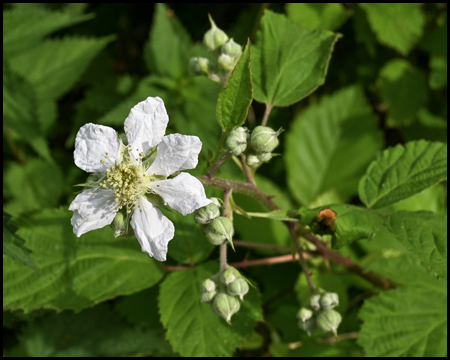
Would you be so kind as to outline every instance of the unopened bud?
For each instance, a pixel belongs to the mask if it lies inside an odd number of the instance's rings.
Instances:
[[[208,75],[212,72],[213,68],[213,65],[208,59],[200,57],[194,57],[190,59],[189,64],[190,70],[196,75]]]
[[[250,143],[253,150],[258,153],[269,153],[273,151],[277,147],[279,143],[278,136],[282,130],[276,132],[272,129],[268,127],[264,126],[258,126],[252,131]]]
[[[224,70],[229,71],[233,69],[237,61],[236,58],[230,56],[225,54],[221,54],[219,57],[218,62],[222,67]]]
[[[272,159],[272,154],[270,153],[261,153],[257,155],[257,157],[261,162],[265,162],[265,163],[269,161],[270,161],[271,157]]]
[[[243,296],[247,294],[249,290],[249,287],[248,282],[241,278],[238,278],[228,284],[228,292],[230,295],[239,296],[241,300],[243,300]]]
[[[123,236],[127,236],[125,237],[131,236],[135,233],[129,225],[126,215],[121,211],[118,211],[116,215],[110,226],[114,231],[114,237]]]
[[[320,307],[323,309],[332,309],[339,305],[339,298],[337,293],[326,293],[322,295],[320,299]]]
[[[253,154],[249,154],[246,158],[246,164],[251,168],[253,168],[259,165],[262,162],[258,159],[257,155]]]
[[[297,314],[297,318],[301,321],[304,322],[312,318],[313,316],[313,312],[311,309],[305,308],[301,308]]]
[[[320,301],[321,295],[319,293],[311,295],[310,300],[310,305],[312,309],[316,310],[316,311],[320,309]]]
[[[228,285],[229,284],[236,280],[236,274],[234,270],[232,269],[226,269],[221,273],[220,278],[222,282]]]
[[[215,282],[210,279],[207,279],[202,282],[202,291],[204,292],[208,292],[212,291],[216,289],[216,285]]]
[[[222,53],[235,58],[236,58],[237,61],[242,54],[242,47],[231,38],[224,45],[223,44],[221,49]]]
[[[232,238],[234,234],[234,229],[232,220],[226,217],[220,216],[213,220],[205,226],[202,230],[207,237],[210,243],[214,245],[220,245],[227,241],[232,242]]]
[[[226,141],[226,145],[231,154],[237,156],[242,154],[245,150],[247,146],[247,142],[249,137],[249,131],[243,127],[239,127],[231,131]]]
[[[316,319],[313,317],[305,321],[300,320],[298,324],[301,329],[307,332],[308,336],[310,336],[312,331],[316,326]]]
[[[204,43],[208,50],[212,51],[216,49],[226,43],[228,39],[228,37],[225,32],[218,28],[214,22],[211,16],[209,14],[209,18],[211,25],[211,29],[206,32],[204,36]]]
[[[224,293],[220,293],[215,296],[212,304],[212,308],[215,313],[219,316],[223,317],[227,322],[230,322],[232,315],[238,312],[240,308],[240,304],[238,300],[234,297]]]
[[[220,211],[218,206],[212,202],[212,203],[209,204],[201,208],[197,209],[194,213],[194,221],[199,224],[207,224],[220,216]]]
[[[213,204],[218,205],[216,206],[221,207],[221,204],[218,198],[214,197],[210,198],[210,200],[211,200]]]
[[[340,314],[337,311],[328,309],[330,310],[325,310],[319,313],[317,316],[316,323],[317,321],[317,326],[321,331],[326,332],[333,332],[336,336],[337,334],[337,330],[342,318]]]
[[[217,293],[217,291],[215,290],[212,291],[202,292],[200,296],[200,301],[203,302],[209,303],[212,302]]]

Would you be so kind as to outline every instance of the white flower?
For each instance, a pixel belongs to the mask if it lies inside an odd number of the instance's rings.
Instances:
[[[159,97],[149,98],[133,107],[125,121],[124,127],[128,142],[127,147],[123,144],[114,129],[104,126],[89,123],[80,128],[76,138],[74,156],[75,164],[80,168],[98,176],[99,180],[88,185],[93,189],[86,189],[76,197],[69,207],[74,213],[71,221],[75,234],[79,237],[86,232],[104,227],[112,222],[119,210],[131,216],[131,224],[143,251],[160,261],[166,260],[168,242],[174,237],[174,224],[167,218],[148,200],[158,195],[163,199],[165,204],[185,215],[201,207],[208,205],[212,200],[207,199],[202,183],[190,174],[182,173],[174,177],[169,176],[181,170],[196,168],[202,144],[198,137],[175,134],[164,136],[169,119],[163,101]]]

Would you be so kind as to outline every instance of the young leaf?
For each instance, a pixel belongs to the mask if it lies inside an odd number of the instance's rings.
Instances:
[[[382,134],[379,130],[377,118],[373,115],[361,88],[353,86],[340,90],[331,96],[323,98],[320,102],[309,107],[295,119],[291,129],[286,136],[286,151],[284,155],[287,171],[287,179],[289,188],[296,199],[304,205],[308,205],[320,194],[332,188],[336,188],[344,201],[357,192],[358,182],[371,160],[382,148]],[[352,161],[347,160],[351,157]]]
[[[44,275],[35,272],[8,258],[4,258],[3,269],[3,283],[4,289],[3,308],[11,310],[22,309],[26,312],[39,308],[70,309],[77,311],[114,297],[133,293],[154,285],[162,278],[163,272],[154,259],[141,252],[139,244],[136,239],[114,238],[111,229],[106,228],[87,233],[80,238],[74,236],[70,218],[73,213],[67,210],[52,210],[43,211],[34,215],[20,218],[13,223],[19,227],[17,234],[26,240],[27,247],[32,251],[36,265]]]
[[[287,106],[297,102],[311,93],[320,85],[324,83],[332,50],[336,41],[341,36],[328,31],[318,30],[310,32],[288,19],[283,15],[266,10],[261,22],[261,28],[258,32],[252,63],[252,70],[254,85],[254,97],[257,101],[265,103],[269,106]]]
[[[396,147],[387,149],[375,160],[369,166],[366,173],[362,178],[359,184],[359,194],[361,201],[370,208],[381,208],[390,205],[415,194],[434,184],[447,178],[447,144],[421,140],[407,143],[406,146],[398,145]]]
[[[366,209],[355,206],[344,204],[335,204],[320,207],[315,209],[300,208],[298,212],[301,224],[309,226],[313,232],[321,235],[328,234],[332,234],[332,247],[338,249],[355,241],[363,239],[372,239],[383,224],[382,218],[377,214]]]
[[[385,224],[389,231],[391,231],[402,244],[418,257],[420,261],[430,267],[440,276],[447,280],[447,216],[437,215],[427,211],[410,212],[405,211],[394,213],[385,219]]]
[[[422,34],[423,27],[425,23],[425,17],[420,8],[422,4],[418,3],[361,3],[360,5],[367,13],[368,19],[373,30],[377,36],[380,43],[384,44],[397,50],[404,55],[408,53]]]
[[[174,351],[178,352],[183,356],[201,357],[230,356],[234,350],[238,346],[251,334],[256,321],[262,321],[261,306],[259,296],[256,289],[252,288],[246,296],[238,313],[231,318],[232,326],[214,314],[209,304],[200,303],[201,282],[215,274],[219,268],[215,262],[209,262],[191,269],[170,273],[160,286],[159,307],[161,315],[161,321],[167,329],[166,337],[170,342]]]
[[[286,6],[286,11],[289,18],[298,23],[308,30],[322,29],[327,30],[334,30],[341,26],[348,16],[347,12],[343,5],[339,3],[288,3]]]
[[[217,103],[216,114],[218,121],[224,132],[233,130],[235,128],[243,124],[247,116],[248,109],[253,98],[252,81],[252,77],[250,67],[251,57],[251,42],[248,40],[246,47],[228,80],[227,86],[220,92]]]

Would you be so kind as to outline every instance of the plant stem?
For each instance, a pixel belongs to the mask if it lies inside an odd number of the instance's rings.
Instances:
[[[261,125],[262,126],[266,126],[271,111],[273,107],[272,105],[267,105],[266,103],[266,108]]]
[[[222,133],[216,153],[214,157],[213,162],[214,164],[217,160],[219,156],[220,152],[220,151],[226,138],[227,134],[226,132],[222,132]]]
[[[210,178],[214,175],[217,170],[231,157],[231,154],[228,150],[226,153],[221,156],[218,160],[214,162],[212,166],[210,168],[206,176]]]
[[[227,267],[227,249],[228,243],[227,241],[221,245],[220,246],[220,272],[224,271]],[[230,214],[230,209],[229,205],[231,192],[231,188],[229,188],[224,191],[224,201],[223,216],[227,217],[231,217]]]
[[[243,154],[241,157],[244,171],[246,176],[247,182],[255,185],[250,169],[246,163],[246,155]]]

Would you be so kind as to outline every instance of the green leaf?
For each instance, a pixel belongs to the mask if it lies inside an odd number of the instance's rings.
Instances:
[[[421,140],[407,143],[406,146],[398,145],[396,147],[387,149],[375,160],[369,166],[366,173],[361,180],[359,186],[359,195],[362,202],[371,208],[381,208],[395,203],[411,196],[438,182],[447,179],[447,145],[442,143]]]
[[[235,128],[243,124],[247,116],[248,109],[253,99],[252,78],[250,67],[251,57],[251,44],[248,39],[247,45],[228,80],[227,86],[220,92],[217,104],[216,114],[218,122],[224,132],[233,130]]]
[[[351,205],[343,204],[336,204],[319,207],[315,209],[300,208],[298,212],[300,217],[301,224],[309,226],[313,232],[321,235],[332,234],[332,248],[338,249],[355,241],[363,239],[372,239],[382,226],[383,220],[379,215],[366,209]]]
[[[254,88],[254,97],[257,101],[265,103],[269,106],[287,106],[297,102],[310,94],[320,85],[324,83],[332,50],[339,35],[328,31],[318,30],[310,32],[282,15],[266,10],[261,22],[261,29],[257,33],[257,39],[253,51],[252,71]]]
[[[447,353],[447,283],[444,279],[438,280],[423,267],[410,255],[402,255],[384,259],[369,268],[407,286],[384,292],[365,301],[359,315],[363,322],[358,343],[364,348],[366,357],[395,357],[399,356],[416,357],[445,357]]]
[[[386,103],[388,108],[387,124],[392,127],[408,125],[415,121],[419,110],[426,102],[428,98],[428,89],[426,76],[422,71],[412,66],[408,61],[401,59],[396,59],[388,62],[381,70],[377,82],[381,92],[381,96]]]
[[[377,118],[373,115],[361,88],[353,86],[341,90],[329,97],[325,97],[318,103],[310,106],[294,120],[292,127],[286,136],[286,151],[284,155],[287,171],[287,182],[292,193],[299,202],[305,205],[310,204],[318,195],[335,187],[344,201],[357,192],[358,181],[371,160],[381,149],[383,141],[382,134],[379,129]]]
[[[420,261],[428,266],[440,276],[447,280],[447,217],[424,211],[411,212],[407,211],[403,211],[394,213],[387,217],[384,222],[389,231],[391,231],[402,244],[418,257]]]
[[[425,108],[421,108],[417,114],[418,118],[418,122],[413,123],[410,127],[402,127],[399,129],[405,141],[410,141],[423,139],[432,141],[447,142],[447,119],[436,115],[432,113]]]
[[[340,27],[344,23],[348,16],[347,12],[343,5],[339,3],[288,3],[286,6],[286,11],[289,18],[309,30],[323,29],[326,30],[334,30]]]
[[[47,35],[53,32],[93,18],[95,14],[77,15],[70,15],[66,13],[52,11],[42,8],[28,8],[21,7],[3,11],[3,47],[4,55],[9,56],[26,51],[37,44]]]
[[[141,251],[137,239],[114,238],[110,227],[89,232],[78,238],[74,235],[70,219],[73,213],[67,210],[53,210],[42,211],[34,215],[17,219],[14,224],[19,227],[17,234],[26,240],[27,245],[33,252],[33,257],[38,268],[42,271],[43,276],[8,258],[4,258],[3,267],[4,310],[24,309],[25,313],[38,308],[69,309],[77,311],[103,301],[119,296],[133,293],[154,285],[162,278],[163,272],[156,261]]]
[[[201,357],[230,356],[236,347],[240,345],[252,332],[257,321],[262,321],[262,316],[260,300],[256,289],[251,288],[241,305],[240,311],[231,318],[232,326],[223,319],[215,315],[208,304],[200,302],[201,282],[218,272],[219,266],[214,261],[191,269],[170,273],[160,286],[159,307],[161,315],[161,321],[167,330],[166,336],[172,346],[174,351],[178,352],[183,356]]]
[[[35,271],[39,271],[35,264],[34,260],[29,255],[32,251],[25,246],[25,240],[16,234],[17,228],[9,224],[8,223],[11,216],[3,211],[3,255],[6,255],[13,259],[18,261],[24,265],[27,266]]]
[[[445,187],[441,184],[437,184],[432,186],[413,196],[396,203],[392,207],[397,211],[405,210],[406,211],[422,211],[420,210],[430,211],[442,215],[447,215],[447,205],[446,200],[447,196]]]
[[[411,49],[415,44],[422,34],[424,23],[425,25],[425,17],[421,10],[421,3],[361,3],[360,6],[366,11],[369,22],[380,43],[393,48],[397,50],[404,55],[408,54]]]
[[[28,211],[54,207],[58,204],[63,188],[63,177],[61,171],[58,166],[41,159],[32,159],[22,166],[14,163],[7,171],[4,178],[5,184],[13,198],[4,207],[4,209],[14,215]]]
[[[430,88],[434,90],[438,90],[444,88],[447,84],[447,57],[431,56],[429,65],[431,70],[428,83],[429,83]]]
[[[368,22],[366,13],[358,7],[354,7],[354,12],[352,16],[354,33],[355,33],[355,39],[358,44],[363,44],[371,57],[375,57],[376,51],[377,39],[370,26]]]

